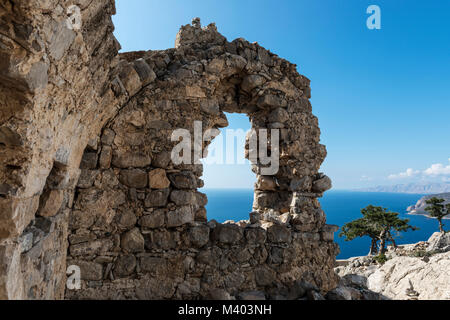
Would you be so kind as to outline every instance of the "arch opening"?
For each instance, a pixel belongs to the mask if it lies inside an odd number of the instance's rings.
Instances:
[[[254,192],[254,184],[256,180],[255,174],[252,170],[250,161],[245,158],[246,137],[251,129],[251,124],[247,115],[236,113],[225,113],[229,124],[226,128],[221,129],[221,135],[214,139],[208,149],[208,157],[202,160],[203,166],[203,178],[205,185],[200,191],[206,194],[208,198],[208,203],[206,206],[206,212],[208,220],[215,220],[221,223],[231,220],[236,222],[249,219],[249,215],[252,211]]]

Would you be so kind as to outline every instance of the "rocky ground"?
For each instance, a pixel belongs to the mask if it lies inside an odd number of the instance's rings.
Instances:
[[[395,249],[390,246],[386,255],[388,259],[384,264],[377,263],[372,256],[358,257],[337,261],[336,273],[341,277],[340,286],[327,296],[332,299],[349,300],[376,300],[383,299],[406,300],[450,300],[450,234],[436,233],[427,241],[401,246]]]

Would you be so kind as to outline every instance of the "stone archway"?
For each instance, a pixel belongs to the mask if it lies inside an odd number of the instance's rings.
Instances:
[[[230,42],[220,35],[213,24],[203,29],[197,19],[191,25],[183,26],[178,35],[175,48],[163,51],[138,52],[122,54],[112,85],[116,98],[125,102],[118,112],[104,127],[96,150],[87,150],[83,157],[81,173],[69,222],[68,264],[81,267],[82,289],[78,291],[66,291],[66,298],[195,299],[209,297],[218,290],[225,294],[238,295],[244,292],[258,290],[273,298],[280,295],[296,299],[294,287],[297,281],[305,280],[317,285],[324,293],[338,284],[333,269],[338,247],[333,241],[334,228],[325,224],[325,216],[317,200],[331,185],[329,178],[317,172],[326,155],[325,147],[320,144],[320,130],[311,109],[309,80],[297,73],[295,66],[259,46],[240,39]],[[280,129],[280,169],[274,176],[261,175],[262,164],[257,163],[252,167],[256,173],[254,211],[249,221],[236,224],[218,224],[206,222],[206,196],[196,190],[203,185],[201,165],[173,165],[170,154],[175,144],[170,138],[175,129],[187,129],[194,137],[194,121],[201,121],[203,131],[228,126],[223,111],[244,113],[250,116],[253,129]]]

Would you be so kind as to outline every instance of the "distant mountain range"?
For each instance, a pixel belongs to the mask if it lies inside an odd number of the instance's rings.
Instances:
[[[412,183],[408,184],[402,184],[387,186],[379,186],[367,188],[357,189],[353,191],[366,192],[382,192],[397,193],[420,194],[433,194],[446,193],[450,192],[450,183]]]

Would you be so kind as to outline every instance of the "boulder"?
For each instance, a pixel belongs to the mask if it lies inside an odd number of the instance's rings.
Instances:
[[[446,252],[450,251],[450,233],[446,233],[436,232],[431,236],[427,242],[428,242],[428,246],[426,250],[429,252],[435,251],[440,252]]]

